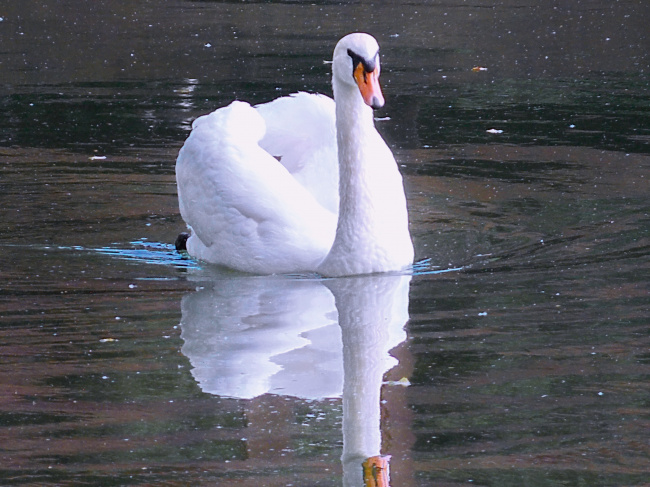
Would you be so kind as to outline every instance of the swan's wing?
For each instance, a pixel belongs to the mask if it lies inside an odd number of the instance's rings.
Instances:
[[[301,92],[266,103],[255,107],[265,120],[267,132],[260,142],[260,146],[272,155],[278,157],[280,161],[295,178],[316,197],[319,202],[330,211],[337,213],[339,192],[338,183],[338,162],[335,115],[335,104],[332,99],[324,95]]]
[[[193,123],[193,130],[180,152],[176,166],[176,174],[181,214],[188,225],[192,227],[194,233],[188,242],[188,250],[196,257],[245,271],[260,273],[289,272],[299,270],[312,270],[328,251],[333,240],[336,225],[335,216],[323,208],[315,199],[281,164],[257,144],[264,134],[265,122],[248,103],[235,102],[230,105],[198,119]]]

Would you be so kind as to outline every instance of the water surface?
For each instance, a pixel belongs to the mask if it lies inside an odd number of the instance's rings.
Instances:
[[[650,466],[648,396],[650,345],[648,322],[650,111],[646,6],[638,2],[572,2],[541,6],[521,0],[498,3],[364,2],[133,2],[117,5],[68,1],[41,7],[11,0],[0,6],[0,223],[0,272],[0,482],[4,485],[217,485],[322,486],[361,485],[361,462],[366,458],[389,454],[392,486],[646,485]],[[300,90],[330,93],[328,60],[337,38],[352,30],[368,30],[381,41],[386,107],[377,113],[379,128],[395,150],[405,180],[417,260],[416,275],[320,280],[312,276],[244,276],[180,258],[169,246],[183,226],[177,205],[173,162],[194,118],[236,98],[259,102]]]

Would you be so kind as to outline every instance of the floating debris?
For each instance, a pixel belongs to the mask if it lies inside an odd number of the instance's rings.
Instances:
[[[384,382],[384,385],[399,386],[407,387],[411,385],[410,381],[406,377],[402,377],[400,380],[396,381],[388,381]]]

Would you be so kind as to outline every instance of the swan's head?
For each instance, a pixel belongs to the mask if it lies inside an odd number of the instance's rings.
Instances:
[[[353,33],[344,37],[338,42],[334,51],[333,62],[333,84],[357,89],[366,104],[374,109],[381,108],[384,104],[384,98],[378,81],[380,72],[379,47],[377,42],[371,35],[363,33]]]

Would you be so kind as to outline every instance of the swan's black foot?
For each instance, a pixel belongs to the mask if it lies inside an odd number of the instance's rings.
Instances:
[[[178,236],[175,242],[175,247],[177,251],[185,251],[187,250],[186,243],[189,237],[190,237],[190,233],[183,232],[178,235]]]

